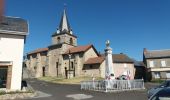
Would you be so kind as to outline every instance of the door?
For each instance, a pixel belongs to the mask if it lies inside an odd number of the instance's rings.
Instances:
[[[42,67],[43,74],[43,78],[45,75],[45,67]]]
[[[56,62],[56,71],[58,73],[56,73],[58,77],[59,72],[57,71],[59,70],[58,67],[58,62]]]
[[[0,69],[0,88],[6,88],[7,78],[8,67],[6,66],[1,66]]]

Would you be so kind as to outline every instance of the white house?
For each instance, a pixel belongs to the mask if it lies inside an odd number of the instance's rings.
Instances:
[[[26,20],[20,18],[12,17],[3,17],[2,21],[0,23],[0,88],[5,88],[8,90],[20,90],[21,88],[22,70],[23,54],[25,39],[28,32],[28,24]]]

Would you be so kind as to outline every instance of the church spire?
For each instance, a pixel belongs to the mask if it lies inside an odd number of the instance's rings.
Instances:
[[[59,28],[57,30],[58,35],[60,33],[67,33],[72,34],[72,30],[69,24],[66,12],[66,9],[64,9],[62,17],[60,23]]]

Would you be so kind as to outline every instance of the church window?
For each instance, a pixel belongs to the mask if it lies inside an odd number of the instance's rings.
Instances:
[[[74,39],[70,38],[70,44],[73,45],[73,40]]]
[[[61,41],[60,37],[58,37],[57,40],[58,43],[62,42]]]

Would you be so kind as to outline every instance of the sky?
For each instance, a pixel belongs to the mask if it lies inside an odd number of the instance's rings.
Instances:
[[[128,56],[137,60],[143,60],[143,48],[150,50],[170,49],[170,0],[5,0],[5,16],[11,16],[20,17],[27,20],[29,23],[29,34],[27,37],[25,46],[24,51],[25,54],[29,52],[38,48],[42,48],[47,47],[52,43],[51,39],[51,35],[55,32],[59,24],[64,7],[64,3],[66,6],[67,14],[70,25],[73,30],[73,34],[78,37],[78,45],[82,45],[93,44],[97,51],[104,54],[105,44],[106,40],[110,40],[110,45],[113,49],[113,53],[123,53],[128,55]]]

